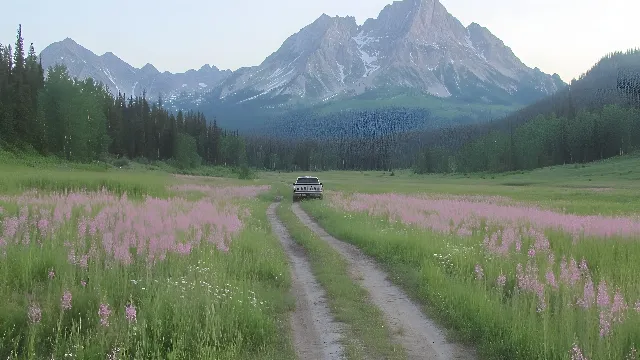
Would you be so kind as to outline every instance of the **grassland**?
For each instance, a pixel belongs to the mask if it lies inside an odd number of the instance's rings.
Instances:
[[[238,180],[221,170],[209,170],[229,177],[177,176],[152,165],[132,165],[122,169],[97,164],[75,165],[51,159],[5,158],[0,163],[0,299],[4,302],[0,314],[0,357],[24,359],[31,357],[103,358],[108,352],[138,358],[242,358],[285,359],[294,358],[286,318],[292,306],[286,258],[266,219],[265,210],[275,195],[290,196],[288,185],[297,174],[260,173],[257,180]],[[392,279],[423,305],[427,313],[455,330],[458,336],[477,345],[487,358],[522,359],[577,359],[578,350],[592,359],[624,359],[640,341],[640,316],[636,309],[640,295],[640,248],[636,225],[640,195],[640,157],[625,157],[582,166],[562,166],[522,173],[421,176],[398,170],[393,174],[378,172],[324,172],[318,174],[329,192],[324,201],[303,202],[303,207],[332,235],[356,245],[387,268]],[[294,220],[285,200],[278,211],[295,239],[307,249],[315,274],[326,289],[339,319],[351,325],[352,357],[364,357],[363,348],[383,356],[396,354],[383,331],[369,333],[363,330],[381,324],[379,314],[365,299],[363,290],[354,286],[340,257]],[[145,241],[120,238],[126,249],[104,242],[104,234],[123,235],[128,232]],[[177,233],[177,237],[163,240],[158,228]],[[615,227],[603,215],[619,215]],[[164,250],[150,257],[151,243]],[[522,212],[526,225],[513,217]]]
[[[638,218],[640,159],[634,157],[614,159],[584,166],[566,166],[515,174],[459,176],[414,176],[407,173],[385,174],[328,173],[320,175],[326,187],[339,191],[326,197],[324,202],[309,202],[302,205],[332,235],[356,245],[383,264],[401,286],[425,307],[425,311],[457,331],[457,335],[476,344],[485,357],[507,359],[579,359],[582,354],[591,359],[615,359],[634,358],[640,339],[637,329],[640,324],[640,282],[635,274],[639,272]]]
[[[286,258],[266,220],[265,210],[273,197],[260,182],[229,179],[172,175],[160,170],[106,170],[99,165],[82,166],[40,159],[36,165],[25,166],[9,160],[0,166],[0,295],[3,303],[0,312],[0,357],[9,359],[54,358],[104,359],[107,354],[115,358],[182,359],[244,359],[294,359],[287,322],[293,301],[288,292],[290,281]]]

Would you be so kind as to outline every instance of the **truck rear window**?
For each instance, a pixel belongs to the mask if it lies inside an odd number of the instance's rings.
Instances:
[[[319,184],[319,180],[316,178],[300,178],[295,182],[298,184]]]

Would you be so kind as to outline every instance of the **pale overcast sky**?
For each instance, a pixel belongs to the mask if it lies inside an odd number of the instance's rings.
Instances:
[[[360,25],[369,17],[375,17],[390,0],[191,0],[176,1],[158,0],[153,1],[97,0],[33,0],[29,2],[9,1],[2,5],[5,15],[0,23],[0,43],[14,43],[18,23],[22,23],[26,44],[33,42],[38,52],[51,43],[69,37],[98,55],[110,51],[135,67],[141,67],[149,61],[161,71],[182,72],[209,63],[223,69],[234,69],[258,64],[279,47],[285,39],[313,21],[323,13],[330,15],[353,16]],[[640,8],[640,0],[440,0],[448,10],[465,25],[474,22],[486,27],[505,42],[524,63],[531,67],[537,66],[547,73],[557,72],[567,82],[587,70],[606,53],[640,46],[640,37],[636,21]]]

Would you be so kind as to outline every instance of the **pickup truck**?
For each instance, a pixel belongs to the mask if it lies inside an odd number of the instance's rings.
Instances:
[[[317,177],[304,176],[296,178],[298,179],[293,184],[293,200],[294,202],[302,198],[314,198],[323,199],[323,185]]]

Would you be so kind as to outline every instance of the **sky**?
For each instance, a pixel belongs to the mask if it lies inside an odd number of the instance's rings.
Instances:
[[[97,1],[77,0],[32,0],[27,3],[10,0],[2,6],[7,15],[0,24],[0,44],[14,44],[17,27],[21,22],[26,45],[33,42],[37,53],[53,42],[69,37],[98,55],[110,51],[137,68],[151,62],[159,71],[181,72],[207,64],[233,70],[240,67],[258,65],[269,55],[278,49],[284,40],[325,13],[331,16],[354,16],[358,24],[375,17],[391,0],[185,0],[179,1],[157,0],[126,1],[122,0]],[[637,25],[632,27],[640,10],[640,0],[439,0],[465,26],[474,21],[487,28],[507,45],[528,67],[537,67],[548,74],[557,73],[567,82],[585,72],[607,53],[640,46]]]

